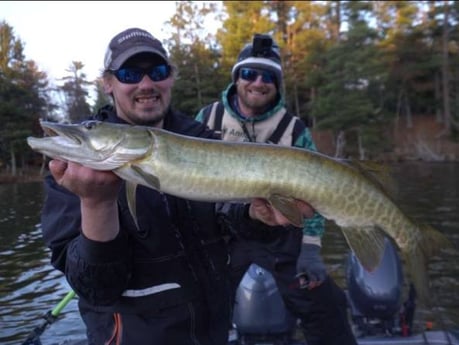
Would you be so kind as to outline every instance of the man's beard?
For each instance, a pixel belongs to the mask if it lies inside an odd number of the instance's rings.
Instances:
[[[165,112],[153,118],[147,119],[146,119],[139,117],[136,116],[136,119],[135,124],[137,125],[144,126],[155,127],[162,122],[163,122],[165,117],[168,112],[168,111]]]

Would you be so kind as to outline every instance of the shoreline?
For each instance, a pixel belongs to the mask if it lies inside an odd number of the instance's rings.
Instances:
[[[21,175],[17,176],[13,176],[9,174],[4,173],[0,173],[0,185],[3,184],[20,183],[39,182],[43,181],[44,177],[44,176],[39,173],[33,174]]]
[[[0,184],[20,183],[41,182],[43,181],[45,175],[40,173],[39,169],[34,170],[32,169],[26,169],[29,171],[27,173],[21,172],[16,176],[10,174],[5,172],[0,172]],[[436,160],[409,159],[408,159],[384,159],[380,160],[372,160],[375,162],[379,163],[383,165],[411,163],[419,163],[440,164],[444,164],[459,163],[459,161],[454,159]]]

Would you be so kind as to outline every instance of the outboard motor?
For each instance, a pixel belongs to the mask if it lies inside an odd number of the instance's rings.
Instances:
[[[402,304],[403,276],[402,267],[398,253],[393,243],[386,237],[384,253],[380,264],[374,271],[370,272],[364,269],[353,252],[349,253],[346,274],[349,302],[351,309],[352,318],[362,335],[387,334],[393,334],[395,331],[394,327],[398,326],[396,322],[398,319]]]
[[[410,290],[409,300],[402,304],[403,278],[402,267],[398,253],[392,242],[386,238],[384,253],[380,264],[373,272],[366,271],[352,252],[347,256],[346,277],[348,299],[353,323],[356,327],[356,336],[377,335],[389,335],[397,333],[409,335],[415,303],[415,292]],[[296,330],[296,320],[286,308],[274,279],[270,272],[253,263],[245,274],[236,292],[233,314],[233,324],[236,335],[229,343],[238,345],[265,344],[287,345],[300,344],[295,339],[294,334]],[[403,332],[403,327],[407,328],[409,332]]]
[[[233,314],[233,324],[237,334],[237,340],[236,344],[246,345],[269,341],[269,344],[292,344],[291,339],[296,323],[295,318],[290,314],[286,308],[273,277],[270,272],[253,263],[245,274],[236,292]]]

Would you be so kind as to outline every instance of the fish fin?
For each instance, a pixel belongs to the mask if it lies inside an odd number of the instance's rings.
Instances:
[[[402,252],[402,259],[407,269],[407,279],[411,281],[415,288],[416,295],[418,299],[421,304],[427,307],[430,305],[430,301],[429,295],[430,285],[428,276],[427,267],[426,257],[424,256],[420,247],[414,247],[409,251]]]
[[[134,165],[131,165],[132,170],[142,179],[146,182],[147,185],[159,191],[160,191],[160,181],[157,176],[150,174],[147,173],[138,167]]]
[[[390,167],[386,164],[381,163],[373,161],[351,160],[346,160],[345,163],[346,163],[354,168],[361,174],[367,178],[373,183],[378,186],[378,188],[388,196],[392,196],[396,195],[397,191],[397,185],[395,180],[391,173]]]
[[[126,192],[128,207],[135,224],[138,230],[140,230],[136,213],[136,189],[138,184],[127,181],[126,184]],[[159,179],[155,176],[151,174],[146,173],[138,167],[134,165],[131,165],[131,171],[137,175],[137,177],[145,181],[145,184],[156,190],[160,191],[160,184]]]
[[[458,253],[453,243],[443,234],[432,226],[425,224],[419,224],[417,225],[421,232],[423,236],[422,237],[421,247],[426,256],[429,257],[436,255],[443,250],[451,250],[457,254]]]
[[[385,241],[385,236],[383,232],[372,226],[356,228],[345,227],[341,229],[349,246],[359,261],[366,270],[371,272],[378,266],[381,261],[384,254],[385,246],[384,239]]]
[[[126,184],[126,196],[128,207],[129,210],[137,229],[139,230],[140,229],[138,223],[136,212],[136,192],[137,184],[127,181]]]
[[[294,198],[277,194],[272,194],[268,199],[273,208],[277,209],[280,212],[294,225],[298,227],[303,227],[304,223],[304,219],[303,215],[300,211],[297,206]]]
[[[431,289],[428,274],[428,260],[433,256],[437,255],[440,251],[447,250],[457,253],[457,251],[451,241],[439,231],[428,225],[420,224],[422,225],[417,225],[421,235],[417,243],[410,242],[410,245],[402,251],[402,258],[407,268],[407,274],[409,278],[415,286],[416,293],[420,303],[427,307],[431,306],[431,299],[429,296],[429,292]]]

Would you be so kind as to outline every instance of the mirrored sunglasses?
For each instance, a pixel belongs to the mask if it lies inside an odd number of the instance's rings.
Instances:
[[[144,69],[140,68],[132,67],[121,68],[113,72],[113,73],[119,82],[127,84],[134,84],[139,83],[146,74],[152,81],[157,82],[165,80],[170,76],[171,72],[171,67],[166,64],[161,64],[148,69]]]
[[[262,70],[255,69],[251,68],[241,68],[240,71],[240,77],[244,80],[252,82],[256,80],[257,79],[260,74],[264,83],[275,83],[276,78],[273,72]]]

